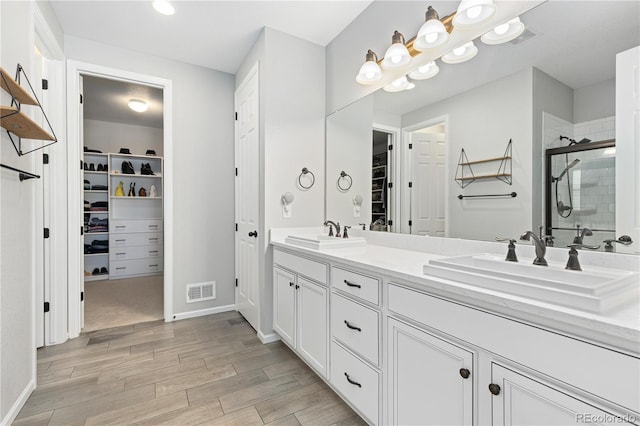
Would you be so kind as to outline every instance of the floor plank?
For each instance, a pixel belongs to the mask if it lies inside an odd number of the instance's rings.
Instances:
[[[66,343],[38,349],[38,386],[18,415],[15,425],[82,425],[91,424],[198,425],[260,425],[295,426],[311,424],[321,426],[343,426],[366,424],[325,383],[282,342],[262,344],[246,321],[236,311],[173,322],[154,321],[88,332]]]

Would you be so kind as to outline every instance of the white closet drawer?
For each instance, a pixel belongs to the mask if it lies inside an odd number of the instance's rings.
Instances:
[[[163,254],[163,250],[162,246],[156,246],[140,246],[118,247],[115,248],[110,251],[110,261],[128,260],[135,259],[141,259],[162,258]]]
[[[163,230],[162,224],[162,220],[158,219],[146,219],[142,220],[112,220],[110,223],[110,232],[113,233],[159,232]]]
[[[312,279],[321,284],[327,284],[327,265],[308,259],[294,255],[278,250],[274,250],[273,255],[273,263],[294,272]]]
[[[163,236],[162,232],[155,232],[151,233],[144,233],[122,234],[118,234],[116,235],[110,234],[109,241],[109,247],[113,249],[114,248],[128,246],[158,246],[162,247],[163,243]]]
[[[362,275],[358,273],[333,267],[331,271],[331,282],[333,287],[359,298],[377,305],[379,304],[379,281],[378,279]]]
[[[380,334],[379,325],[379,313],[371,309],[336,294],[332,294],[331,305],[331,314],[332,336],[366,359],[377,365],[379,362],[379,338]]]
[[[331,352],[331,376],[330,380],[334,387],[368,419],[374,424],[378,424],[379,388],[379,374],[360,360],[336,343],[332,341]]]
[[[155,273],[163,271],[163,258],[155,258],[153,259],[141,259],[117,261],[110,261],[109,266],[109,271],[110,277],[122,277],[132,275],[138,275]]]

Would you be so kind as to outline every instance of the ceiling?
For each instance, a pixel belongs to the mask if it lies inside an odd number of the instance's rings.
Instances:
[[[176,10],[174,16],[164,16],[154,10],[150,1],[67,1],[52,0],[51,3],[65,34],[226,72],[234,75],[265,26],[320,45],[325,46],[372,2],[363,0],[345,1],[200,1],[176,0],[172,2]]]

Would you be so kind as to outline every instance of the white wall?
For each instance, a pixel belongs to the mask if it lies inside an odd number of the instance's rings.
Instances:
[[[157,156],[163,156],[163,132],[162,128],[158,128],[94,120],[84,119],[84,146],[93,149],[97,149],[107,153],[115,153],[119,152],[120,148],[129,148],[132,154],[143,155],[149,149],[155,150]]]
[[[573,112],[574,110],[573,122],[578,123],[607,117],[611,117],[615,115],[615,78],[600,82],[590,86],[580,88],[574,90],[574,99]]]
[[[260,256],[260,332],[265,335],[272,332],[272,285],[271,268],[272,256],[268,241],[268,230],[273,227],[289,227],[317,225],[322,223],[324,216],[324,169],[325,63],[324,48],[269,28],[265,28],[236,74],[236,88],[240,85],[255,62],[260,61],[260,212],[263,222],[259,229],[263,251]],[[311,189],[304,191],[297,187],[297,179],[304,166],[316,175],[316,182]],[[283,219],[280,198],[284,192],[292,192],[295,198],[290,219]]]
[[[70,59],[103,66],[170,79],[173,85],[173,135],[174,238],[173,315],[190,311],[235,304],[234,255],[232,248],[234,243],[233,146],[233,75],[73,37],[65,36],[65,55]],[[186,284],[215,280],[217,284],[217,300],[186,305]]]
[[[35,325],[34,321],[35,257],[35,231],[36,187],[42,183],[37,180],[19,181],[17,173],[1,168],[0,173],[0,257],[1,261],[0,276],[0,424],[11,422],[35,385]],[[31,79],[34,75],[32,67],[34,46],[34,2],[0,2],[0,64],[13,76],[17,62],[22,65]],[[41,174],[42,166],[35,161],[42,158],[38,153],[18,157],[4,129],[0,134],[0,157],[2,163],[27,171]],[[0,100],[3,105],[8,105],[10,101],[8,94],[3,91]],[[35,109],[25,105],[24,110],[30,114]]]
[[[531,192],[532,144],[532,71],[528,69],[445,100],[404,115],[402,121],[402,128],[442,116],[448,116],[447,177],[449,211],[447,217],[449,236],[473,239],[492,240],[495,236],[516,237],[531,226],[532,196]],[[510,139],[512,140],[513,162],[513,185],[508,185],[496,179],[477,180],[462,190],[454,179],[461,148],[464,148],[469,160],[473,161],[502,156]],[[514,191],[519,195],[515,198],[477,199],[459,200],[458,195],[509,193]],[[497,173],[499,162],[473,166],[475,175]]]

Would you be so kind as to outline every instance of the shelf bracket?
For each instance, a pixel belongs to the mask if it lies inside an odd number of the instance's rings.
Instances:
[[[456,169],[455,180],[461,188],[465,188],[470,184],[479,179],[486,178],[495,178],[510,185],[512,184],[512,139],[510,139],[502,157],[473,161],[470,162],[464,149],[462,147]],[[497,162],[500,161],[496,174],[475,175],[472,166],[473,164]]]

